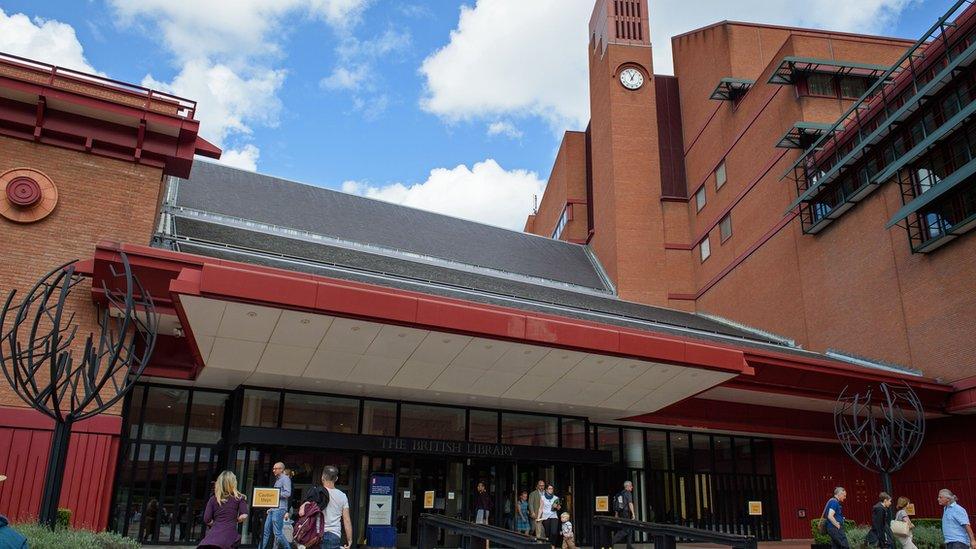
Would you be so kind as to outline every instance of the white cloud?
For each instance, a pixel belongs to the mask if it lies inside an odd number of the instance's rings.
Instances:
[[[8,15],[0,8],[0,51],[11,54],[89,73],[102,74],[94,69],[85,58],[83,49],[72,26],[55,20],[48,20],[36,17],[32,20],[22,13]]]
[[[542,118],[556,130],[585,127],[589,117],[587,50],[587,29],[594,0],[477,0],[474,7],[462,6],[457,26],[452,32],[448,43],[425,59],[420,69],[425,81],[425,93],[421,101],[422,108],[450,122],[532,116]],[[795,2],[760,0],[695,0],[651,0],[650,15],[655,73],[672,73],[670,40],[672,36],[726,19],[867,33],[882,33],[889,29],[902,10],[916,0],[864,0],[857,2],[840,2],[836,0],[808,0],[800,10]]]
[[[362,113],[365,119],[373,120],[379,117],[389,104],[389,98],[381,89],[381,79],[376,67],[379,60],[388,59],[395,53],[402,51],[410,46],[412,39],[408,32],[388,28],[384,33],[370,39],[362,40],[347,32],[341,32],[341,38],[336,50],[337,63],[331,74],[320,81],[320,86],[329,90],[343,90],[351,93],[354,110]]]
[[[149,26],[173,55],[179,70],[169,83],[147,75],[143,85],[164,90],[197,101],[202,135],[228,150],[224,152],[228,164],[255,169],[261,151],[253,144],[240,145],[250,139],[255,126],[276,127],[282,106],[278,95],[287,73],[279,66],[282,55],[280,39],[287,31],[287,18],[304,17],[320,20],[342,33],[356,23],[370,0],[211,0],[203,10],[198,0],[110,0],[121,23],[136,27]]]
[[[365,66],[360,65],[355,67],[344,67],[342,66],[336,67],[331,75],[321,80],[321,85],[327,89],[338,90],[353,90],[361,86],[367,75]]]
[[[244,78],[224,64],[211,65],[206,60],[188,61],[177,76],[169,83],[159,81],[148,75],[143,82],[144,86],[172,93],[198,101],[197,117],[201,120],[202,133],[222,144],[231,134],[246,135],[251,133],[251,125],[256,123],[268,126],[276,126],[281,106],[276,94],[284,80],[285,74],[284,70],[256,69],[249,71],[248,77]]]
[[[147,19],[161,30],[164,43],[181,61],[212,56],[233,58],[280,53],[279,45],[275,38],[286,31],[284,21],[286,17],[295,15],[321,19],[334,28],[344,28],[356,23],[369,0],[209,0],[203,7],[198,0],[110,0],[122,22],[132,25],[144,24]]]
[[[487,128],[487,135],[492,136],[503,135],[512,139],[519,139],[523,137],[523,132],[510,121],[494,121],[489,124]]]
[[[380,186],[354,181],[345,181],[342,186],[343,191],[377,199],[445,214],[516,230],[522,230],[527,216],[532,210],[533,196],[541,196],[546,183],[534,172],[519,169],[505,170],[493,159],[489,158],[472,166],[459,165],[451,169],[439,168],[431,170],[427,180],[421,183],[410,184],[396,183]]]
[[[260,152],[258,148],[252,144],[247,144],[242,148],[237,150],[233,149],[224,150],[219,162],[223,164],[249,171],[256,171]]]

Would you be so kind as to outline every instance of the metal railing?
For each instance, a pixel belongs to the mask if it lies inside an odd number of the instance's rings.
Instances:
[[[56,89],[69,91],[90,97],[123,103],[150,111],[165,113],[188,119],[194,119],[196,108],[196,102],[179,96],[112,79],[38,61],[6,53],[0,51],[0,76],[29,82]]]
[[[506,547],[514,549],[550,549],[550,544],[546,541],[539,541],[535,537],[525,535],[499,527],[481,524],[440,515],[424,513],[420,515],[418,522],[418,549],[434,549],[437,545],[439,533],[443,531],[462,536],[462,547],[469,549],[484,549],[487,541],[490,547]]]
[[[649,534],[655,549],[675,549],[677,541],[697,543],[709,543],[723,545],[736,549],[757,549],[757,539],[753,536],[731,534],[683,526],[646,522],[637,520],[603,516],[594,516],[593,521],[593,544],[594,548],[610,546],[606,542],[610,539],[611,531],[628,530],[632,532],[643,532]]]
[[[799,197],[789,206],[788,210],[795,208],[862,154],[867,146],[891,129],[890,119],[896,115],[902,115],[918,106],[920,96],[929,95],[928,88],[939,84],[940,78],[925,79],[923,75],[931,70],[937,60],[944,57],[950,61],[966,56],[952,49],[962,33],[953,33],[951,43],[948,36],[950,29],[959,30],[955,20],[974,4],[974,0],[956,0],[946,13],[873,84],[835,123],[832,129],[823,133],[796,161],[783,176],[792,175],[797,182]],[[897,88],[893,94],[889,88]]]

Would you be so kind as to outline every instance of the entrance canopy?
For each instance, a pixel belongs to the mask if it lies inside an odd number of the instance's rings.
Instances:
[[[604,420],[623,419],[650,422],[663,418],[707,427],[712,421],[702,415],[667,412],[679,404],[730,416],[741,415],[737,394],[776,393],[786,399],[831,401],[844,388],[882,381],[909,381],[927,405],[939,411],[951,388],[925,379],[846,366],[814,353],[745,340],[732,342],[719,335],[692,337],[513,308],[141,246],[100,244],[90,268],[97,289],[124,252],[141,280],[155,298],[164,329],[153,362],[145,374],[155,380],[224,389],[247,385],[523,410],[558,411]]]
[[[209,387],[232,388],[242,384],[456,403],[473,403],[517,409],[566,410],[596,418],[617,418],[652,412],[741,375],[752,374],[741,351],[624,328],[297,273],[137,246],[102,246],[97,252],[92,272],[97,279],[124,252],[169,319],[162,324],[179,327],[162,337],[161,360],[145,374]]]

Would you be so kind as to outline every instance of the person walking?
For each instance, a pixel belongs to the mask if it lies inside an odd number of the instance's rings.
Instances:
[[[559,516],[560,506],[558,497],[555,495],[554,486],[550,484],[546,486],[546,488],[540,499],[540,504],[537,514],[536,521],[542,524],[542,528],[544,536],[554,548],[561,548],[562,544],[562,537],[560,529]]]
[[[636,515],[633,494],[634,487],[632,482],[628,480],[623,483],[623,488],[614,498],[614,516],[618,518],[629,519],[634,519]],[[626,549],[632,549],[633,530],[629,528],[623,528],[616,531],[611,540],[611,546],[626,538]]]
[[[321,476],[322,486],[328,493],[328,502],[325,508],[325,534],[322,542],[321,549],[349,549],[353,546],[354,540],[348,498],[346,494],[335,486],[340,474],[338,468],[332,465],[325,466]],[[343,531],[345,535],[345,544],[341,543]]]
[[[528,505],[531,524],[535,537],[541,539],[546,537],[543,524],[538,514],[546,487],[546,482],[541,479],[537,481],[536,488],[528,497]]]
[[[942,525],[944,542],[946,549],[976,549],[976,538],[971,527],[967,511],[957,503],[957,497],[949,489],[941,489],[938,494],[938,504],[943,507]]]
[[[918,549],[913,542],[913,530],[915,526],[912,521],[907,511],[907,507],[912,502],[906,497],[902,496],[897,499],[895,522],[902,522],[906,523],[906,528],[907,534],[901,535],[897,532],[893,532],[894,537],[900,542],[902,549]]]
[[[208,528],[207,534],[201,541],[198,547],[214,549],[232,549],[239,546],[241,537],[237,529],[238,524],[243,523],[247,518],[249,509],[245,496],[239,492],[236,475],[232,472],[225,470],[218,475],[214,488],[214,493],[207,502],[203,519]]]
[[[561,524],[561,529],[562,542],[561,549],[577,549],[575,542],[575,536],[572,523],[570,520],[570,514],[567,512],[562,512],[560,516]]]
[[[274,488],[279,488],[279,497],[278,506],[268,510],[264,525],[261,547],[266,549],[270,542],[273,549],[287,549],[287,544],[283,534],[284,517],[288,510],[292,489],[291,479],[285,472],[285,465],[281,462],[276,462],[273,467],[272,471],[275,478]]]
[[[475,524],[489,524],[489,517],[493,508],[493,499],[487,490],[484,482],[479,481],[476,486],[476,493],[474,498]]]
[[[871,528],[867,536],[867,543],[880,549],[889,549],[893,547],[893,536],[890,527],[892,516],[890,508],[892,503],[892,498],[887,492],[881,492],[878,498],[878,502],[872,507],[872,519]]]
[[[527,535],[531,534],[532,526],[530,522],[529,504],[527,491],[524,490],[519,493],[519,498],[517,502],[515,528],[518,532]]]
[[[833,496],[828,501],[825,506],[822,517],[824,521],[824,529],[831,541],[831,549],[849,549],[850,546],[844,528],[844,519],[842,503],[846,500],[847,494],[846,490],[842,487],[838,486],[834,490]]]

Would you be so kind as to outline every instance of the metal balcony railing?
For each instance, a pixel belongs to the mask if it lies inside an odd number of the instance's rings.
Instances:
[[[846,167],[865,154],[866,150],[886,136],[898,122],[917,110],[926,98],[934,94],[952,80],[958,70],[976,59],[976,43],[966,43],[961,49],[957,46],[966,33],[960,26],[960,21],[971,27],[976,15],[971,8],[976,0],[957,0],[941,18],[895,63],[876,79],[874,83],[834,124],[810,145],[784,176],[791,173],[796,181],[799,195],[788,207],[789,212],[815,195],[820,188],[837,178]]]
[[[0,78],[9,78],[54,89],[75,93],[96,99],[105,100],[162,114],[188,119],[194,119],[197,102],[182,97],[115,80],[0,52]]]

